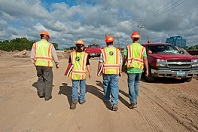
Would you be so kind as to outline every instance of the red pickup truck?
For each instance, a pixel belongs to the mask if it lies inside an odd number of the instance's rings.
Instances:
[[[92,57],[99,57],[101,52],[101,48],[99,44],[90,44],[86,47],[85,52],[88,53],[89,56]]]
[[[146,43],[148,44],[143,44],[143,45],[146,49],[148,57],[149,69],[149,76],[146,78],[148,82],[154,82],[156,77],[175,78],[181,78],[184,82],[187,81],[191,81],[193,77],[198,77],[198,58],[195,57],[195,56],[184,54],[180,51],[174,46],[168,43]]]

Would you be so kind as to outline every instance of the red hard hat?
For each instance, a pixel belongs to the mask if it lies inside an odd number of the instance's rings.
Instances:
[[[43,35],[47,35],[50,40],[50,36],[48,32],[44,31],[43,30],[40,34],[40,36]]]
[[[77,39],[76,44],[80,44],[84,45],[84,41],[82,40],[78,40]]]
[[[105,41],[105,42],[109,43],[107,42],[113,42],[114,40],[113,36],[109,35],[107,35]]]
[[[140,34],[137,32],[133,32],[131,36],[132,40],[134,38],[140,38]]]

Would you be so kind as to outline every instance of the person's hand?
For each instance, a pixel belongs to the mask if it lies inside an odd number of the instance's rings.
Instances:
[[[124,65],[122,67],[122,72],[126,72],[127,71],[127,67],[128,66]]]
[[[119,75],[120,78],[122,76],[122,72],[120,72]]]
[[[58,70],[59,66],[59,63],[56,63],[56,67]]]
[[[145,72],[145,76],[147,77],[149,75],[149,71],[147,69]]]
[[[98,72],[97,75],[99,78],[101,75],[101,73]]]
[[[91,78],[91,73],[89,73],[89,78]]]

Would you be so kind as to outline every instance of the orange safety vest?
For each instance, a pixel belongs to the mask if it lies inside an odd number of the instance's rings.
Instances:
[[[103,57],[103,62],[104,60],[103,67],[103,74],[119,74],[120,64],[120,53],[119,49],[118,49],[114,47],[107,47],[101,50]]]
[[[72,71],[70,73],[69,77],[73,80],[82,80],[86,79],[87,68],[86,67],[87,58],[88,54],[85,52],[80,52],[72,51],[71,54],[71,61],[73,65]]]
[[[51,50],[53,46],[54,45],[48,42],[49,41],[42,40],[40,41],[39,41],[33,44],[34,52],[35,52],[34,55],[35,53],[34,59],[36,67],[37,66],[42,66],[53,67],[53,65],[52,60],[53,60],[52,56],[52,52]]]
[[[144,66],[143,59],[143,55],[145,51],[145,47],[141,45],[138,43],[134,43],[127,46],[128,51],[127,66],[129,68],[138,68],[142,70],[143,70]]]

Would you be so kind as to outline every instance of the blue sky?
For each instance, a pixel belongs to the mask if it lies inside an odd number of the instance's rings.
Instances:
[[[119,37],[120,46],[123,47],[132,42],[130,36],[133,31],[141,31],[141,43],[145,43],[148,38],[152,42],[165,42],[166,38],[179,35],[185,37],[187,40],[187,46],[191,46],[197,44],[198,36],[198,0],[131,0],[133,1],[125,0],[120,1],[118,0],[113,0],[109,1],[103,0],[40,0],[0,0],[0,40],[10,40],[19,37],[25,37],[31,40],[35,40],[36,41],[40,39],[39,34],[42,30],[48,31],[51,37],[50,42],[54,42],[58,44],[60,48],[74,46],[76,39],[83,39],[86,45],[95,42],[105,46],[104,38],[106,34],[112,34],[115,38],[114,44],[118,46],[118,39]],[[140,28],[141,22],[142,21],[142,28]]]

